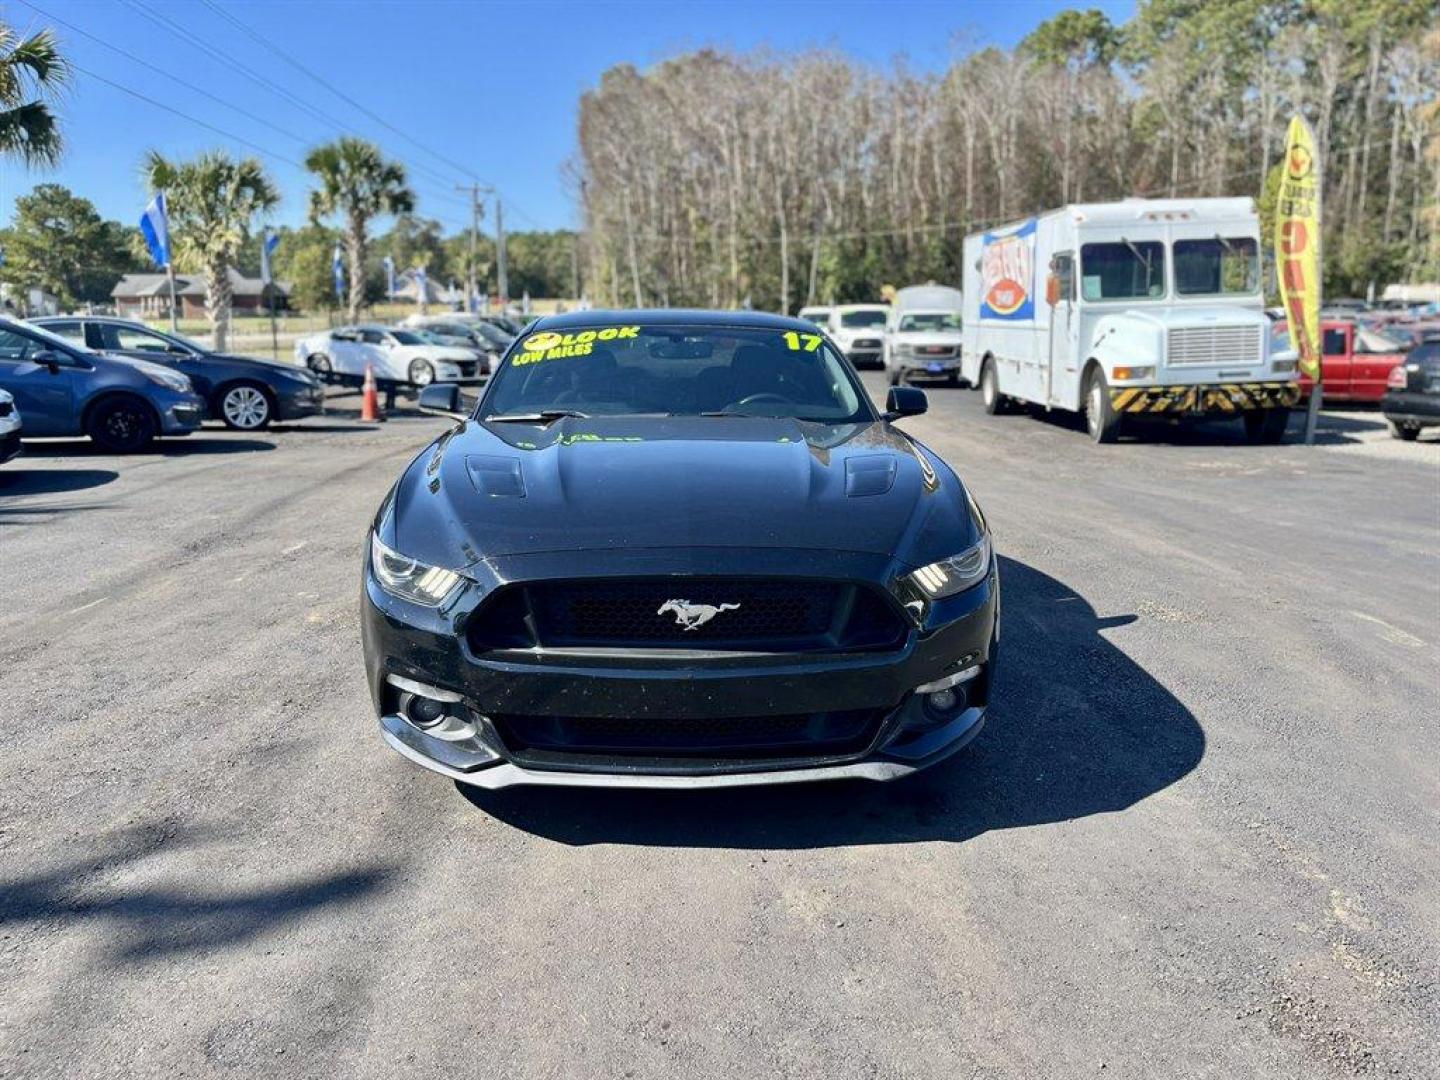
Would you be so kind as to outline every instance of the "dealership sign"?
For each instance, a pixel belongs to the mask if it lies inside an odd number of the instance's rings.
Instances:
[[[981,302],[979,312],[981,318],[1017,321],[1034,319],[1033,281],[1036,220],[1032,219],[1006,230],[985,234],[982,239],[981,278]]]
[[[1319,339],[1320,279],[1320,223],[1321,189],[1313,133],[1304,119],[1297,114],[1290,122],[1277,201],[1275,245],[1277,271],[1291,345],[1299,355],[1299,366],[1306,375],[1317,382],[1321,379]]]

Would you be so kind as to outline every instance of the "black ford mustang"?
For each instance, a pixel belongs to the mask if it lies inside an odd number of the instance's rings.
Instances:
[[[893,779],[935,762],[973,739],[983,722],[997,643],[999,582],[985,518],[948,465],[891,423],[926,409],[923,390],[893,387],[886,415],[878,415],[845,358],[806,321],[758,314],[674,311],[586,312],[542,319],[513,345],[473,413],[462,413],[459,387],[438,383],[422,391],[421,406],[461,421],[409,464],[375,516],[363,573],[362,626],[369,684],[387,742],[407,758],[457,780],[489,788],[525,783],[663,787],[717,786],[847,777]]]

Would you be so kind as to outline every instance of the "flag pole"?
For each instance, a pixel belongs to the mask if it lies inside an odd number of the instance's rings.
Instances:
[[[167,262],[166,267],[170,298],[170,312],[171,332],[178,335],[178,322],[175,275],[173,267],[173,263]]]
[[[1316,275],[1314,304],[1317,311],[1323,306],[1323,197],[1324,163],[1317,155],[1314,161],[1315,179],[1315,249]],[[1323,404],[1323,386],[1324,338],[1323,327],[1319,327],[1315,346],[1317,354],[1318,376],[1314,381],[1307,409],[1304,437],[1304,445],[1314,445],[1317,432],[1319,412]]]
[[[273,283],[265,286],[269,295],[270,326],[272,334],[272,355],[277,362],[280,357],[278,346],[278,335],[276,319],[275,288]]]

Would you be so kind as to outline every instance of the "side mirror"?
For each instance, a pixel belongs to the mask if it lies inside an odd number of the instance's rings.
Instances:
[[[57,356],[52,350],[43,350],[30,357],[31,361],[39,366],[46,367],[50,374],[54,375],[59,373],[61,366]]]
[[[1047,276],[1046,283],[1046,298],[1047,304],[1053,307],[1060,301],[1060,282],[1059,278],[1056,274],[1052,273]]]
[[[928,411],[928,398],[924,391],[916,387],[897,386],[890,388],[887,398],[887,409],[884,419],[891,420],[923,414]]]
[[[462,421],[468,419],[468,415],[462,408],[461,388],[453,383],[432,383],[421,390],[418,400],[418,406],[421,411]]]

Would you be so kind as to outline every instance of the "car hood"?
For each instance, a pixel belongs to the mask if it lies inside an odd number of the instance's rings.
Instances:
[[[488,557],[547,551],[706,547],[820,549],[890,555],[913,567],[954,554],[979,538],[960,482],[942,461],[882,421],[831,426],[783,418],[571,418],[548,425],[466,423],[436,441],[409,466],[378,517],[382,535],[402,552],[437,565],[462,568]]]
[[[308,372],[303,368],[293,363],[227,354],[205,354],[207,358],[225,362],[228,365],[234,365],[260,372],[281,373],[303,379],[308,378]]]

